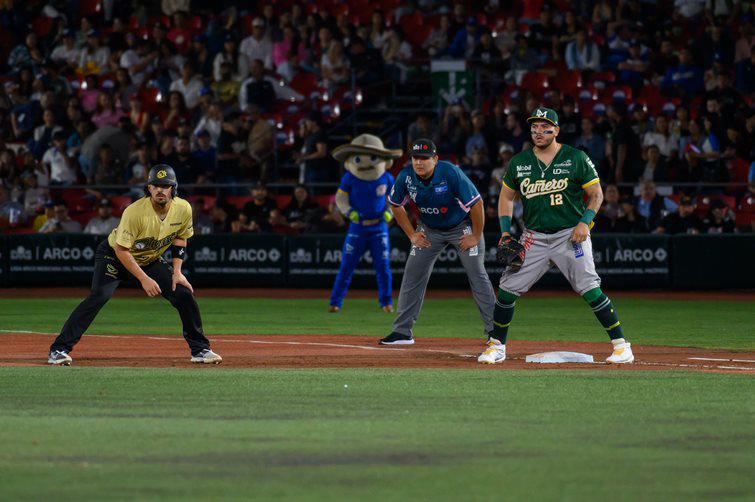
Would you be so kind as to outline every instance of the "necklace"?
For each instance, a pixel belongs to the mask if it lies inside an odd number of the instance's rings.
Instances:
[[[535,157],[538,164],[538,168],[540,169],[541,173],[541,179],[545,177],[545,172],[549,169],[561,149],[561,145],[560,144],[558,149],[551,160],[551,163],[547,165],[542,161],[541,161],[533,149],[533,154]]]

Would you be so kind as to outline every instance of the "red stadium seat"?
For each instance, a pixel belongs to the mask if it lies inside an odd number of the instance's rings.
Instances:
[[[334,195],[316,195],[312,197],[314,201],[318,203],[321,206],[327,209],[334,198]]]
[[[191,195],[187,197],[187,200],[193,204],[194,203],[199,200],[204,200],[203,208],[205,211],[209,211],[215,206],[216,200],[216,196],[196,195]]]
[[[276,195],[275,198],[278,209],[282,210],[286,208],[291,203],[292,197],[291,195]]]
[[[240,210],[244,207],[246,203],[250,202],[254,199],[250,196],[229,196],[225,198],[225,201]]]
[[[542,73],[536,72],[526,72],[522,78],[521,87],[529,91],[538,96],[542,96],[545,91],[549,89],[550,85],[548,76]]]
[[[293,89],[307,98],[310,98],[313,93],[318,89],[317,77],[313,73],[301,72],[294,76],[290,86]]]
[[[86,17],[91,16],[98,14],[102,11],[102,0],[81,0],[79,4],[79,13],[82,17]]]
[[[132,204],[132,200],[131,196],[112,196],[110,199],[113,206],[113,211],[116,216],[120,216],[128,205]]]
[[[590,78],[590,83],[602,82],[606,84],[615,83],[616,79],[616,75],[610,71],[605,71],[603,72],[597,72],[593,74]]]

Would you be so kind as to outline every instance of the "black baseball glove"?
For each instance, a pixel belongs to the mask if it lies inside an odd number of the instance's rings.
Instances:
[[[526,250],[522,244],[510,236],[504,236],[499,243],[496,255],[496,259],[500,264],[504,265],[504,270],[509,267],[514,272],[518,271],[523,264]]]

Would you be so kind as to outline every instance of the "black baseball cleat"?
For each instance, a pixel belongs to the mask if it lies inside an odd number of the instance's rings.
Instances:
[[[409,335],[405,335],[393,332],[386,337],[381,339],[379,342],[380,345],[413,345],[414,341],[413,337]]]

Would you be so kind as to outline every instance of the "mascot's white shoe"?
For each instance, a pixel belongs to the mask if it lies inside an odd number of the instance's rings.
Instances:
[[[495,364],[504,362],[506,358],[506,346],[502,344],[498,344],[490,342],[487,348],[478,358],[478,362],[484,364]]]
[[[606,362],[610,364],[626,364],[634,362],[634,356],[629,342],[625,342],[614,346],[613,354],[607,358]]]

